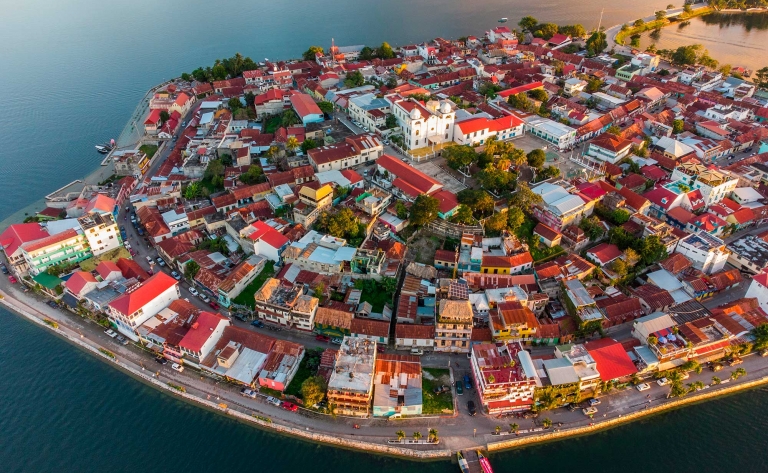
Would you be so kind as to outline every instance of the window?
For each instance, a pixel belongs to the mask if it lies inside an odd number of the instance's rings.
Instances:
[[[416,131],[415,129],[415,135],[418,136],[419,136],[420,132],[421,131],[417,129]]]
[[[448,130],[450,125],[448,124],[447,123],[445,129]]]

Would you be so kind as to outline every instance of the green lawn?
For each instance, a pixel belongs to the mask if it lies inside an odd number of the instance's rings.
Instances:
[[[453,393],[450,391],[436,395],[433,391],[434,388],[444,385],[450,387],[450,375],[448,369],[434,368],[422,368],[422,396],[423,408],[422,413],[426,415],[431,414],[441,414],[453,412]]]
[[[324,349],[309,349],[302,360],[298,369],[294,377],[283,394],[292,395],[302,399],[301,390],[301,386],[305,380],[313,376],[317,373],[317,366],[319,363],[319,359]],[[315,366],[310,366],[310,362],[314,358],[317,360]]]
[[[152,158],[158,149],[158,146],[154,145],[145,144],[140,147],[140,151],[144,152],[149,158],[149,159],[153,159]]]
[[[238,304],[245,305],[251,308],[255,308],[254,295],[261,287],[267,279],[275,275],[274,268],[274,263],[271,261],[267,261],[262,271],[233,301]]]
[[[381,289],[381,290],[375,292],[363,291],[361,298],[361,302],[369,302],[372,306],[372,311],[378,313],[382,313],[385,303],[391,302],[391,298]]]
[[[264,133],[274,133],[281,125],[282,121],[282,117],[279,115],[271,117],[267,120],[264,126]]]

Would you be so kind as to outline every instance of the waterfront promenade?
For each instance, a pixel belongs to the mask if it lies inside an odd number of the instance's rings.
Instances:
[[[538,419],[499,418],[481,415],[474,417],[467,417],[463,403],[470,397],[459,395],[458,415],[442,417],[425,417],[392,421],[373,419],[362,420],[328,416],[306,409],[293,413],[268,404],[263,397],[252,399],[242,397],[237,387],[215,381],[189,369],[180,374],[156,363],[151,355],[132,345],[121,346],[105,335],[101,326],[65,311],[51,308],[31,292],[25,292],[3,280],[0,284],[0,303],[12,311],[50,330],[132,376],[169,394],[263,428],[311,441],[391,455],[421,459],[444,458],[459,450],[471,448],[498,450],[592,432],[690,403],[768,383],[768,359],[749,355],[741,366],[747,371],[747,376],[676,399],[666,399],[668,388],[662,388],[652,383],[650,398],[632,388],[602,396],[598,414],[593,421],[582,415],[580,411],[571,412],[565,409],[543,412]],[[426,432],[431,428],[438,429],[440,437],[439,445],[387,445],[397,430]],[[689,384],[698,380],[709,385],[713,373],[705,369],[701,374],[690,372]],[[508,434],[510,423],[516,423],[521,427],[517,435]],[[552,419],[553,427],[547,430],[542,427],[543,418]],[[718,373],[721,379],[729,379],[731,368]],[[115,361],[100,352],[100,348],[115,354]],[[55,329],[44,323],[45,318],[59,324]],[[171,387],[168,383],[185,388],[185,394]],[[494,434],[496,426],[500,427],[501,435]],[[362,427],[358,430],[352,427],[356,423]]]

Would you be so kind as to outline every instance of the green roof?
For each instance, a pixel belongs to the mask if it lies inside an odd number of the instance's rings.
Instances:
[[[49,274],[44,272],[37,275],[32,278],[36,283],[48,289],[52,290],[63,283],[63,280],[55,276]]]

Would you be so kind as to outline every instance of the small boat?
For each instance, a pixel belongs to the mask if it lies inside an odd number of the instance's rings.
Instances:
[[[105,146],[99,145],[95,145],[96,150],[100,153],[103,154],[107,154],[112,149]]]
[[[462,473],[470,473],[469,465],[468,461],[464,458],[461,452],[457,452],[457,455],[458,463]]]
[[[477,451],[478,459],[483,471],[483,473],[493,473],[493,471],[489,462],[488,458],[482,455],[481,451]]]
[[[509,20],[508,19],[507,17],[503,17],[498,20],[499,23],[505,23]]]

